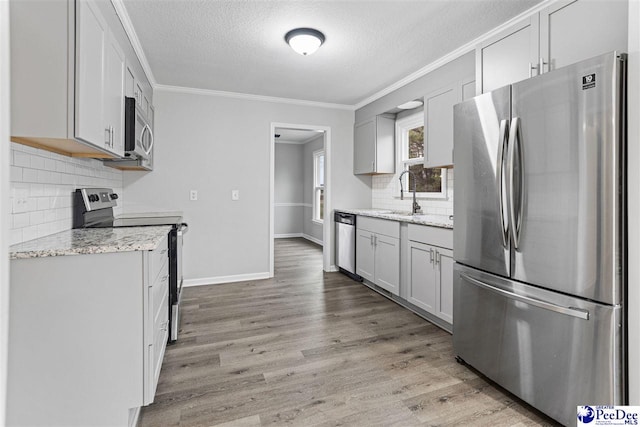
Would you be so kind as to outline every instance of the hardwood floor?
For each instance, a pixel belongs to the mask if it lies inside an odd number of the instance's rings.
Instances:
[[[323,426],[398,426],[443,425],[514,426],[553,425],[551,421],[454,360],[451,335],[340,273],[323,273],[321,248],[302,239],[279,239],[275,247],[275,277],[267,280],[185,288],[182,301],[181,331],[178,343],[167,347],[154,404],[142,409],[139,426],[261,426],[272,425]]]

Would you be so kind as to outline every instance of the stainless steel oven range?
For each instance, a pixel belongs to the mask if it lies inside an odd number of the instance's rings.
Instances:
[[[143,215],[114,217],[113,209],[117,204],[118,195],[108,188],[82,188],[75,191],[74,195],[73,218],[73,228],[91,228],[147,226],[167,225],[172,226],[169,236],[169,308],[168,306],[170,327],[169,342],[174,342],[178,339],[179,321],[179,311],[180,299],[183,281],[182,270],[182,256],[183,236],[189,226],[182,221],[182,216],[169,216]]]

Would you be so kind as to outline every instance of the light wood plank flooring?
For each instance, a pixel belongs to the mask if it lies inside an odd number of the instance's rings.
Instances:
[[[267,280],[187,288],[183,292],[181,333],[177,343],[167,347],[154,404],[142,409],[140,426],[263,426],[267,425],[328,426],[445,426],[515,426],[554,425],[551,421],[466,367],[455,363],[451,335],[340,273],[323,273],[321,248],[300,238],[276,240],[275,278]]]

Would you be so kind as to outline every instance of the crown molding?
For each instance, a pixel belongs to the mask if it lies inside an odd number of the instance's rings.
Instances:
[[[478,45],[494,37],[520,21],[529,17],[547,7],[551,4],[556,3],[561,0],[545,0],[540,3],[498,26],[468,43],[462,46],[393,84],[366,98],[354,105],[356,110],[361,108],[404,86],[433,71],[449,62],[458,58],[476,49]]]
[[[111,0],[111,2],[114,7],[119,18],[132,45],[135,52],[152,87],[155,87],[157,83],[140,42],[127,11],[122,0]]]
[[[250,100],[267,102],[288,104],[305,106],[322,108],[335,109],[354,111],[355,107],[352,105],[328,103],[296,99],[275,97],[260,95],[215,90],[166,85],[156,84],[154,90],[170,92],[195,94],[209,96],[213,96],[231,98]]]

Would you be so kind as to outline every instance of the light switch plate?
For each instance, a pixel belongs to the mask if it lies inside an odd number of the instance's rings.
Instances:
[[[196,190],[190,190],[190,199],[191,201],[195,201],[198,200],[198,191]]]
[[[232,200],[236,201],[239,200],[239,190],[232,190],[231,195]]]

